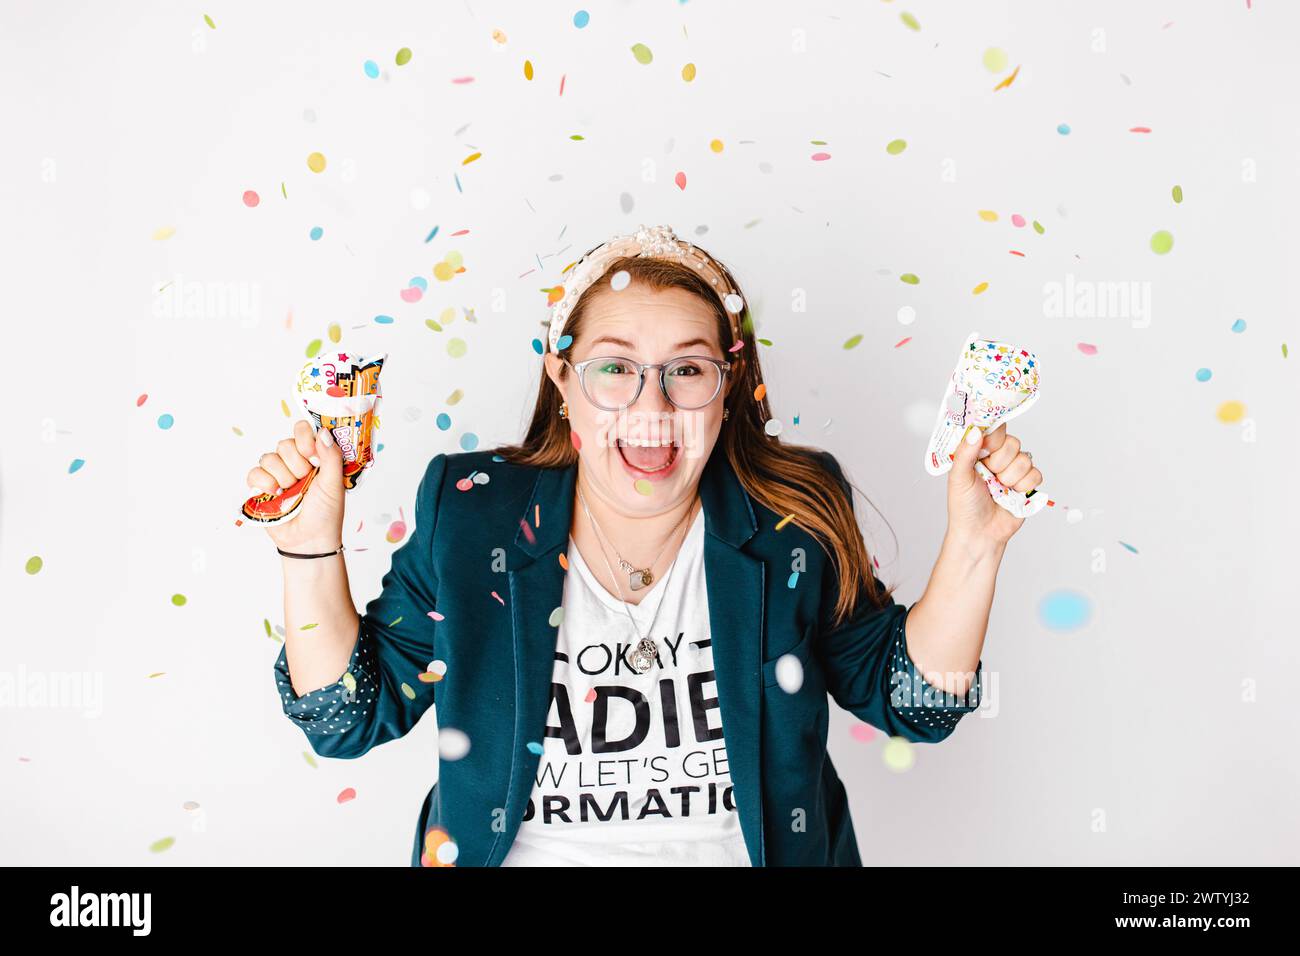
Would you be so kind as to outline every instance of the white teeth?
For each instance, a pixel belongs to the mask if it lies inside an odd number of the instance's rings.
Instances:
[[[619,443],[623,445],[629,445],[635,447],[665,447],[675,444],[671,441],[653,441],[625,439],[618,439]]]

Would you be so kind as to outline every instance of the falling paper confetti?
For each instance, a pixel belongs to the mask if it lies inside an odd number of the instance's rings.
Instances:
[[[1087,623],[1091,616],[1091,601],[1086,595],[1070,590],[1059,590],[1048,593],[1041,601],[1038,608],[1040,620],[1047,628],[1057,631],[1067,631],[1076,629]]]
[[[187,599],[184,594],[177,593],[172,595],[171,599],[171,603],[176,606],[183,606],[187,603]]]
[[[1239,401],[1232,400],[1221,403],[1216,412],[1216,415],[1219,421],[1226,424],[1241,421],[1245,414],[1245,407],[1243,403]]]
[[[905,772],[913,766],[915,761],[915,754],[912,745],[905,737],[893,736],[887,741],[882,749],[882,760],[887,768],[895,772]]]
[[[307,158],[307,163],[308,167],[313,173],[322,173],[326,167],[326,159],[324,155],[319,152],[312,152]]]
[[[357,795],[356,790],[353,788],[349,787],[342,790],[336,797],[337,803],[342,804],[355,799]]]
[[[895,139],[888,143],[885,150],[891,155],[900,155],[907,147],[907,142],[902,139]]]
[[[243,201],[246,206],[251,208],[257,206],[260,202],[260,198],[257,192],[252,190],[248,190],[243,193]]]
[[[1171,233],[1165,230],[1159,230],[1152,235],[1150,241],[1150,247],[1153,252],[1159,255],[1167,254],[1173,248],[1174,238]]]
[[[27,574],[34,575],[40,572],[43,566],[43,559],[39,556],[32,556],[27,561],[25,565],[25,570]]]
[[[650,49],[645,44],[637,43],[631,47],[631,51],[638,63],[645,65],[651,63],[653,55]]]

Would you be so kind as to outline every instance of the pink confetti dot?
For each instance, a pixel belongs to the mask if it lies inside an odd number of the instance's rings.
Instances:
[[[260,198],[257,192],[249,190],[244,192],[243,197],[243,201],[246,206],[251,208],[257,206],[260,202]]]
[[[831,159],[831,154],[824,152],[820,152],[812,154],[811,159],[814,161],[825,161]]]
[[[850,732],[852,737],[859,742],[870,742],[876,734],[870,725],[864,723],[858,723],[853,726]]]
[[[444,615],[436,611],[427,612],[429,617],[436,621],[441,621],[445,619]]]
[[[422,298],[423,292],[417,285],[401,289],[400,296],[404,302],[411,303],[419,302]]]
[[[357,794],[354,788],[349,787],[341,791],[336,798],[338,803],[341,804],[355,799]]]
[[[579,434],[575,431],[571,431],[571,441],[576,451],[581,451],[581,440]]]
[[[1026,223],[1024,217],[1018,214],[1013,214],[1010,219],[1014,227],[1023,227]]]
[[[502,598],[498,595],[496,591],[492,591],[491,594],[498,602],[504,606],[504,602]]]
[[[1097,346],[1087,343],[1080,342],[1076,344],[1080,352],[1086,355],[1093,355],[1097,354]]]
[[[462,492],[471,490],[474,486],[472,479],[466,477],[459,479],[456,483],[456,488]]]
[[[391,543],[396,543],[402,540],[406,534],[406,524],[402,521],[394,521],[390,526],[387,533],[387,540]]]
[[[148,397],[147,393],[143,393],[137,398],[136,403],[137,407],[142,406],[146,402]]]
[[[590,703],[594,702],[597,698],[596,690],[593,688],[588,691],[588,692],[584,699],[585,702]]]
[[[674,181],[680,190],[684,190],[686,187],[687,178],[684,172],[680,171],[675,174]]]

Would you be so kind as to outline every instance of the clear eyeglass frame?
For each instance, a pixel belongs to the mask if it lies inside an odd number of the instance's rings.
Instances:
[[[706,407],[714,401],[721,392],[732,363],[708,356],[688,355],[674,358],[664,363],[638,363],[623,356],[603,356],[590,358],[575,364],[564,358],[560,360],[574,370],[581,390],[589,402],[595,407],[604,411],[620,411],[635,404],[643,391],[646,370],[657,369],[660,389],[666,400],[675,407],[682,410],[696,410]],[[608,406],[600,404],[588,393],[585,382],[585,369],[595,362],[621,362],[637,369],[638,381],[636,392],[628,402],[620,406]],[[697,405],[689,406],[680,405],[669,395],[665,374],[667,367],[683,361],[703,361],[713,364],[719,371],[717,386],[709,399]]]

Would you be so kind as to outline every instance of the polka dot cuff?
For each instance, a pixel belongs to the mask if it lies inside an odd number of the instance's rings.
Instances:
[[[905,614],[899,619],[890,653],[891,674],[890,701],[894,710],[905,722],[923,732],[937,732],[946,736],[962,717],[978,708],[980,701],[982,660],[977,666],[973,682],[965,698],[950,695],[928,683],[913,662],[906,650]]]
[[[370,639],[362,626],[346,670],[338,681],[298,697],[292,687],[284,647],[280,652],[274,666],[275,679],[281,697],[284,713],[307,734],[338,734],[363,721],[376,700],[377,690]]]

